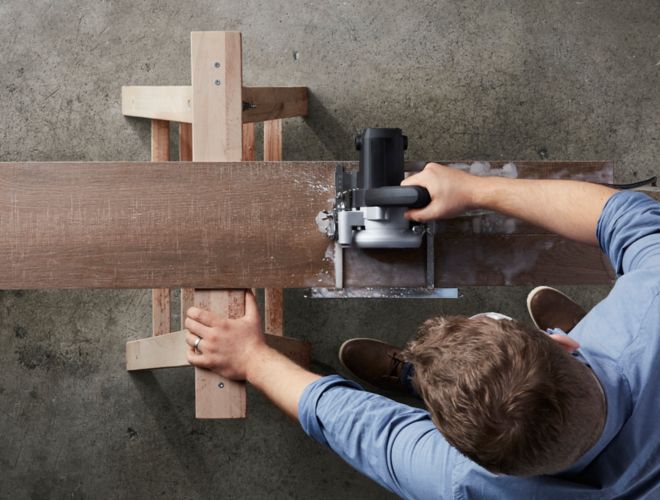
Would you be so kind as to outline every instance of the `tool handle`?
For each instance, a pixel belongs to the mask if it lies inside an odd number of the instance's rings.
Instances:
[[[365,206],[401,207],[418,208],[422,208],[430,204],[431,200],[430,194],[426,188],[419,186],[386,186],[384,187],[374,188],[366,190],[364,196]]]

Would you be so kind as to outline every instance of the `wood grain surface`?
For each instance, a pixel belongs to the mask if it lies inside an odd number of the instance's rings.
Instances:
[[[156,288],[152,290],[152,334],[155,336],[163,335],[171,331],[171,300],[169,288]],[[169,139],[170,129],[170,122],[162,120],[157,120],[153,119],[151,122],[151,161],[158,162],[166,162],[170,160],[170,143]]]
[[[128,116],[164,120],[182,123],[193,123],[193,88],[189,86],[122,86],[122,114]],[[268,120],[288,118],[308,115],[308,89],[304,87],[242,87],[242,101],[251,105],[242,111],[242,123],[262,122]]]
[[[185,336],[189,333],[186,329],[161,335],[126,342],[126,370],[133,371],[158,369],[190,366],[187,357],[188,346],[185,342]],[[311,357],[311,346],[309,342],[277,335],[265,334],[265,340],[268,345],[303,367],[309,368]]]
[[[0,264],[0,288],[137,288],[172,287],[223,288],[237,287],[332,287],[334,283],[333,251],[329,241],[317,228],[313,217],[333,204],[335,162],[257,162],[189,163],[0,163],[0,251],[4,257]],[[494,214],[485,213],[441,222],[436,237],[436,286],[520,284],[564,284],[607,283],[613,278],[598,249],[566,241],[528,224]],[[357,287],[380,286],[419,286],[424,284],[424,250],[405,251],[397,250],[362,251],[353,249],[346,252],[345,285]],[[605,182],[612,179],[612,164],[605,162],[514,162],[518,178],[569,178]],[[497,174],[503,163],[491,162],[489,174]],[[355,169],[355,162],[342,165]]]
[[[186,123],[179,123],[179,160],[182,162],[187,162],[192,161],[192,124]],[[180,293],[180,315],[181,323],[185,322],[186,310],[194,305],[194,288],[181,288]]]
[[[243,161],[243,130],[241,117],[242,55],[241,33],[237,32],[191,32],[191,67],[193,98],[193,143],[192,156],[193,162],[226,161]],[[195,418],[245,418],[247,409],[245,383],[226,379],[213,372],[195,367]],[[214,312],[222,317],[235,318],[243,316],[245,309],[245,290],[202,290],[194,289],[194,302],[196,306]]]
[[[216,418],[245,418],[247,410],[247,398],[245,388],[245,382],[231,380],[206,369],[195,367],[195,415],[197,419]],[[221,316],[234,319],[245,315],[245,293],[243,289],[233,290],[196,290],[194,296],[194,305],[199,308],[215,312]]]
[[[264,291],[264,325],[265,331],[274,335],[284,335],[284,294],[282,288],[266,288]],[[282,161],[283,149],[283,140],[282,136],[283,126],[282,120],[269,120],[264,123],[264,161]]]

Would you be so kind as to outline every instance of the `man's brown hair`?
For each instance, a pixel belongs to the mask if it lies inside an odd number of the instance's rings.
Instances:
[[[530,475],[556,473],[569,466],[594,443],[602,429],[604,410],[601,389],[589,368],[569,354],[544,333],[516,321],[448,316],[428,320],[420,327],[417,339],[409,343],[403,355],[406,360],[412,362],[415,370],[413,383],[425,402],[436,425],[450,444],[475,462],[492,472],[514,475]]]

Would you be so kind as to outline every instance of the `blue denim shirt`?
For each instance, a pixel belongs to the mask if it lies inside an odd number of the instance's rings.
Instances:
[[[357,384],[337,376],[324,377],[306,387],[299,403],[299,419],[305,432],[337,453],[349,464],[403,498],[508,498],[524,499],[591,498],[660,498],[660,204],[640,193],[619,191],[608,200],[599,220],[597,234],[601,247],[611,261],[619,277],[609,296],[596,306],[570,333],[581,345],[580,354],[594,371],[603,386],[607,405],[606,423],[600,440],[571,467],[559,475],[530,477],[496,476],[465,457],[446,442],[426,412],[365,391]]]

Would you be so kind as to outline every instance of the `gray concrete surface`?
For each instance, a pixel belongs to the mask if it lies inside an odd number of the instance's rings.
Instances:
[[[660,84],[660,4],[657,0],[507,1],[372,1],[316,2],[288,1],[70,1],[2,0],[0,8],[0,160],[148,160],[148,122],[121,117],[120,86],[126,84],[188,84],[190,30],[242,30],[246,84],[302,84],[311,87],[310,117],[285,123],[285,157],[289,159],[353,159],[352,135],[364,126],[400,126],[409,136],[411,158],[456,159],[611,159],[616,161],[619,181],[631,181],[658,172]],[[0,292],[0,498],[38,498],[386,498],[389,494],[313,442],[257,394],[249,393],[249,419],[242,421],[196,421],[193,417],[192,372],[184,369],[129,376],[123,369],[123,343],[149,332],[149,300],[145,291],[85,291]],[[335,352],[342,340],[355,335],[378,337],[403,344],[421,320],[433,314],[496,310],[523,318],[526,288],[465,289],[459,301],[311,301],[295,290],[286,295],[286,328],[289,335],[313,341],[315,368],[326,373],[338,369]],[[567,290],[588,307],[607,294],[607,287],[574,287]]]

